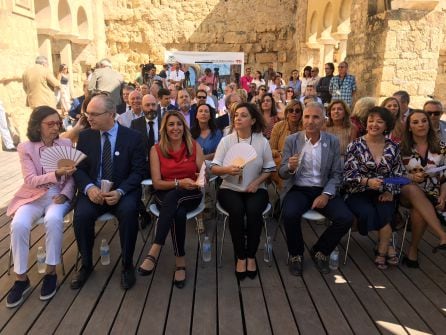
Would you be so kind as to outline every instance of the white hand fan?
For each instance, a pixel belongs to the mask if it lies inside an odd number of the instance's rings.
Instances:
[[[245,143],[237,143],[229,149],[224,158],[223,162],[223,166],[229,166],[233,165],[237,166],[241,168],[251,161],[256,160],[257,154],[253,146],[249,144]]]
[[[206,179],[205,172],[206,174],[206,166],[205,162],[203,162],[198,176],[197,177],[196,181],[196,185],[200,187],[205,187]]]
[[[84,153],[71,147],[65,146],[54,146],[47,148],[43,151],[40,159],[42,166],[46,172],[53,172],[62,167],[67,167],[76,166],[80,162],[87,157]]]

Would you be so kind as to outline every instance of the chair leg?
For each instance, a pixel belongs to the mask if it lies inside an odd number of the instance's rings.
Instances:
[[[269,237],[268,233],[267,222],[267,215],[263,216],[264,227],[265,233],[265,241],[267,242]],[[268,252],[268,266],[271,267],[272,265],[272,246],[271,248],[271,252]]]
[[[351,231],[351,227],[348,232],[347,244],[346,247],[344,259],[344,263],[343,264],[345,265],[347,261],[348,254],[350,243],[352,229]]]
[[[225,216],[223,222],[223,228],[221,241],[220,246],[220,250],[218,264],[219,267],[222,267],[222,261],[223,245],[225,237],[226,223],[226,222],[228,218],[229,217]]]
[[[65,271],[64,260],[63,254],[63,250],[61,250],[61,261],[62,273],[64,277],[66,273]]]
[[[403,250],[404,245],[406,237],[408,224],[410,219],[410,215],[407,215],[406,217],[405,224],[404,228],[403,233],[401,244],[399,255],[399,261],[401,262]]]
[[[154,223],[154,225],[152,229],[152,233],[151,244],[153,244],[155,239],[157,228],[158,223],[158,219],[157,217]]]
[[[199,228],[199,220],[197,216],[193,219],[195,219],[196,226],[196,230],[195,228],[197,234],[199,246],[199,255],[201,267],[204,267],[204,264],[202,250],[201,235],[198,228]]]
[[[10,243],[10,246],[8,256],[9,260],[8,261],[8,265],[7,274],[10,275],[12,263],[12,246]]]

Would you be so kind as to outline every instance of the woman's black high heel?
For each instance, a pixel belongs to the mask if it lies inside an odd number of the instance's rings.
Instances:
[[[402,264],[403,264],[410,268],[419,268],[419,264],[418,260],[412,260],[407,257],[407,255],[405,255],[402,260]]]

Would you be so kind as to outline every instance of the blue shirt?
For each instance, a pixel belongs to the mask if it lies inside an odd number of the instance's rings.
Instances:
[[[218,129],[214,132],[211,132],[206,138],[202,138],[200,135],[196,140],[200,145],[203,150],[203,154],[205,155],[213,153],[215,153],[217,147],[222,137],[222,133],[220,129]]]

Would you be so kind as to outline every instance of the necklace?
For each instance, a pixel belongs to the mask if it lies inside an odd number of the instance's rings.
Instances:
[[[240,143],[240,139],[238,133],[239,132],[236,132],[237,136],[237,142]],[[250,138],[250,143],[249,143],[251,146],[252,142],[252,133],[251,131]]]

